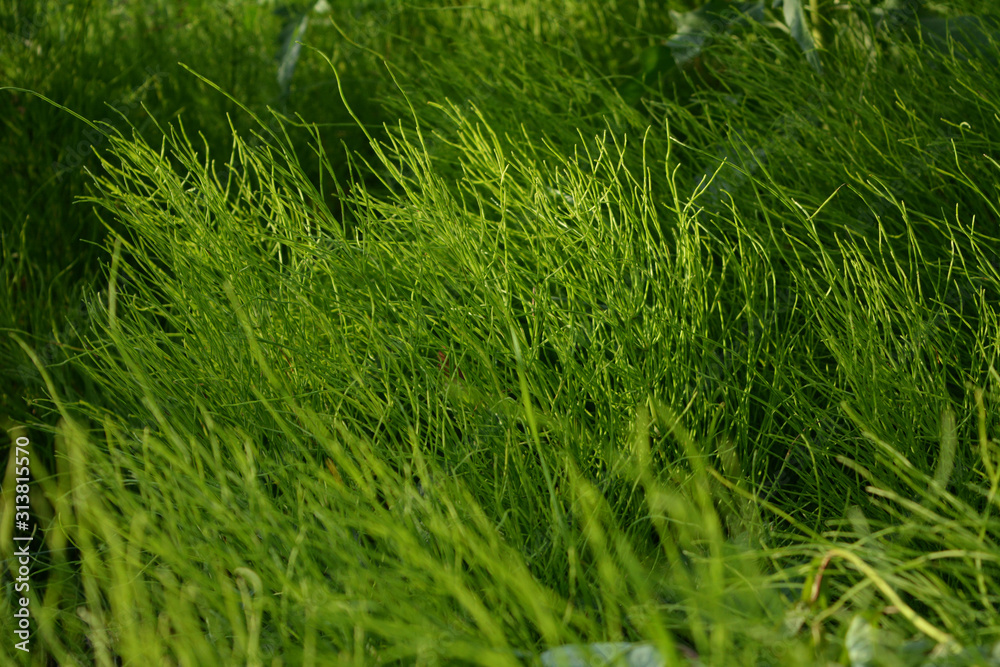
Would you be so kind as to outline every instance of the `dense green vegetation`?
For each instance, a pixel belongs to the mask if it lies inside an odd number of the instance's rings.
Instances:
[[[1000,665],[1000,449],[997,445],[1000,336],[1000,22],[990,1],[834,0],[767,2],[411,2],[0,1],[0,232],[0,415],[12,443],[2,489],[0,655],[13,664],[584,664],[572,645],[623,650],[622,665]],[[31,443],[31,653],[16,650],[16,455],[17,437]]]

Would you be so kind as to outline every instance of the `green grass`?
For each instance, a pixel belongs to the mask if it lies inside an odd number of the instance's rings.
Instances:
[[[817,2],[820,69],[770,12],[763,22],[726,19],[692,62],[665,62],[681,3],[513,3],[497,0],[477,6],[331,3],[330,12],[274,14],[267,3],[84,4],[26,19],[21,2],[3,5],[10,54],[2,69],[5,125],[3,226],[4,412],[11,438],[32,439],[32,651],[28,657],[13,649],[13,558],[0,605],[6,659],[35,664],[551,664],[572,644],[653,643],[665,664],[743,665],[991,665],[1000,663],[1000,561],[997,333],[1000,328],[1000,78],[992,29],[940,45],[929,37],[941,17],[986,16],[989,5],[922,3],[920,14],[882,24],[879,4]],[[280,33],[305,13],[311,18],[294,74],[284,91],[276,75]],[[14,449],[4,482],[0,552],[13,555]],[[78,168],[53,176],[79,136],[98,150]],[[208,34],[224,36],[211,51],[199,46]]]

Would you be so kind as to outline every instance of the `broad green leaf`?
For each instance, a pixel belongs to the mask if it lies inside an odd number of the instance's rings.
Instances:
[[[797,634],[805,623],[810,614],[810,607],[808,603],[804,601],[798,601],[787,610],[784,617],[784,627],[785,633],[789,636],[793,636]]]
[[[699,55],[706,42],[711,25],[702,14],[702,9],[689,12],[681,13],[670,10],[671,19],[676,27],[676,32],[667,40],[667,44],[677,65],[683,65],[692,60]]]
[[[277,74],[277,79],[283,97],[288,95],[290,84],[301,50],[301,45],[300,41],[304,36],[309,21],[308,10],[296,12],[289,12],[279,38],[281,45],[277,58],[279,63]]]
[[[292,77],[301,52],[301,42],[308,26],[310,11],[320,15],[331,12],[331,7],[327,0],[318,0],[310,7],[308,3],[300,6],[296,4],[288,6],[283,5],[276,9],[275,13],[286,18],[278,39],[280,46],[277,58],[279,63],[277,77],[282,97],[287,97]]]
[[[807,26],[801,0],[783,0],[783,11],[785,22],[794,38],[805,54],[807,60],[817,72],[822,73],[822,68],[819,57],[816,51],[812,36]]]
[[[760,22],[764,21],[764,1],[731,4],[723,0],[712,0],[696,10],[681,13],[670,10],[671,19],[675,27],[675,33],[667,40],[666,45],[670,50],[677,65],[682,66],[697,57],[710,41],[713,35],[721,34],[740,24],[747,18]]]
[[[666,663],[655,647],[648,644],[614,643],[596,643],[588,645],[569,645],[557,647],[544,652],[541,656],[541,662],[546,667],[610,667],[614,666],[629,667],[664,667]]]
[[[845,647],[848,654],[850,667],[869,667],[874,663],[875,653],[875,630],[871,623],[859,614],[854,616],[848,629],[845,639]]]

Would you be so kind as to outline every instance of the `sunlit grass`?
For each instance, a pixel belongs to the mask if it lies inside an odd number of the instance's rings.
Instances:
[[[320,52],[367,152],[330,151],[320,126],[273,120],[214,78],[190,75],[238,115],[226,143],[199,138],[186,121],[110,134],[86,198],[109,230],[67,373],[18,335],[10,344],[33,363],[46,388],[34,408],[52,418],[54,461],[41,457],[33,492],[45,544],[32,590],[37,650],[63,664],[163,661],[179,664],[538,664],[572,644],[652,643],[665,664],[995,664],[998,637],[1000,449],[991,438],[997,427],[997,108],[1000,78],[971,60],[906,42],[868,39],[864,20],[848,21],[826,42],[821,76],[774,26],[750,26],[715,40],[703,57],[723,77],[688,72],[686,97],[664,97],[667,81],[643,82],[644,102],[629,104],[594,41],[607,29],[598,20],[579,38],[543,45],[545,12],[494,7],[391,13],[407,37],[386,48],[380,111],[395,121],[375,129],[354,99],[336,53]],[[617,27],[640,40],[646,8]]]

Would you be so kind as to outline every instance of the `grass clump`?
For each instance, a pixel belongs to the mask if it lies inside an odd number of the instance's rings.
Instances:
[[[19,334],[9,343],[32,362],[46,391],[32,407],[51,425],[52,455],[39,461],[33,499],[44,542],[31,595],[38,650],[61,664],[166,661],[177,664],[571,664],[577,644],[608,652],[639,644],[661,664],[993,665],[997,660],[999,450],[996,444],[996,119],[997,75],[956,39],[946,52],[904,35],[880,34],[866,3],[856,3],[822,29],[822,70],[773,25],[755,20],[714,36],[696,62],[617,81],[647,50],[655,12],[644,6],[621,9],[614,44],[600,44],[611,9],[588,15],[582,2],[564,15],[580,27],[572,35],[546,23],[545,8],[494,3],[482,9],[418,5],[368,19],[395,27],[384,43],[351,37],[357,63],[382,60],[381,87],[365,102],[393,121],[376,130],[351,96],[343,43],[310,53],[326,62],[365,151],[332,151],[323,124],[260,111],[220,78],[198,77],[233,112],[225,142],[157,119],[148,131],[109,132],[84,198],[108,232],[66,376]],[[0,613],[11,619],[14,596],[6,595]],[[4,516],[15,507],[5,481]],[[952,86],[948,99],[926,92]]]

